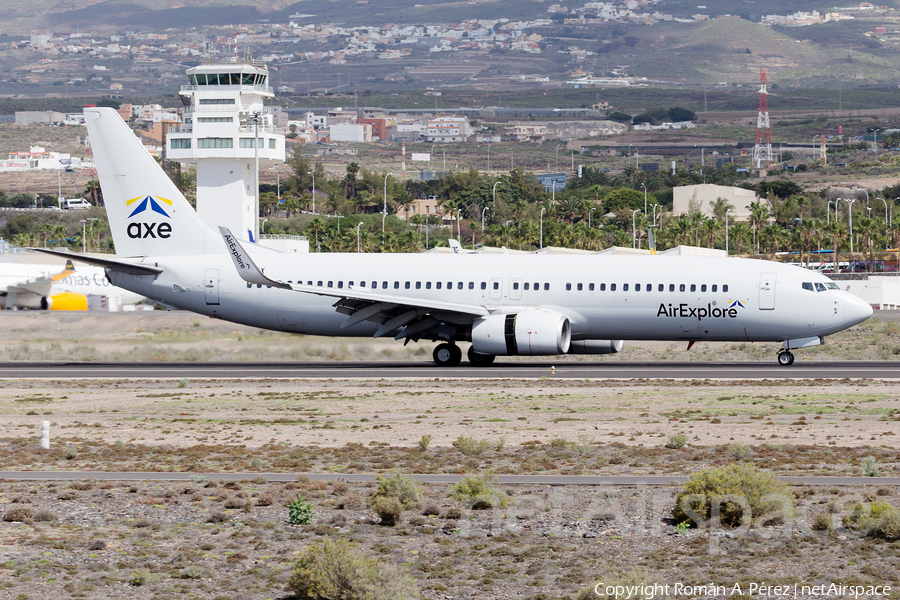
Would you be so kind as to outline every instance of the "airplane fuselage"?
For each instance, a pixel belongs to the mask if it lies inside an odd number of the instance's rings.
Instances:
[[[826,277],[804,269],[766,261],[699,257],[615,256],[372,254],[329,254],[291,255],[266,254],[266,276],[329,290],[366,289],[412,299],[436,299],[483,306],[500,313],[538,307],[563,314],[570,320],[572,339],[752,341],[779,341],[832,334],[867,318],[872,310],[860,299],[840,289]],[[335,312],[335,298],[247,283],[235,273],[228,255],[203,255],[181,260],[171,257],[143,261],[166,268],[162,274],[138,276],[109,271],[114,284],[171,305],[230,321],[268,329],[325,336],[371,336],[379,326],[366,321],[341,330],[346,315]]]

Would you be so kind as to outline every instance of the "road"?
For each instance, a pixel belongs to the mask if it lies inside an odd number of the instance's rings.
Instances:
[[[376,475],[372,474],[271,473],[196,473],[174,472],[115,472],[93,471],[0,471],[0,480],[65,481],[90,479],[114,481],[189,481],[198,478],[233,481],[248,480],[264,476],[269,482],[284,482],[295,481],[300,477],[323,481],[344,480],[351,483],[376,482]],[[498,475],[498,483],[510,485],[549,485],[553,486],[572,485],[595,486],[618,485],[661,485],[682,484],[687,480],[687,476],[590,476],[554,475]],[[801,476],[785,476],[776,478],[788,484],[814,485],[858,486],[863,485],[900,486],[900,477]],[[463,475],[435,474],[411,474],[424,483],[458,483]]]
[[[549,378],[572,379],[746,379],[751,380],[774,379],[863,379],[900,380],[900,362],[883,361],[859,362],[798,362],[790,367],[779,367],[774,360],[769,362],[720,363],[686,362],[563,362],[555,363],[550,360],[531,362],[504,362],[501,358],[490,368],[476,368],[465,365],[439,368],[430,362],[301,362],[295,363],[215,362],[193,363],[167,362],[142,363],[58,362],[0,362],[0,379],[32,378],[53,379],[88,378],[95,379],[148,378],[240,379],[247,378],[308,379],[354,378],[369,379],[453,378],[458,379],[510,378],[519,379]]]

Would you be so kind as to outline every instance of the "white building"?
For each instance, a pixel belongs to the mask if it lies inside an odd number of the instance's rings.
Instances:
[[[718,198],[722,198],[735,208],[729,213],[729,220],[748,220],[750,216],[750,204],[754,202],[765,204],[765,199],[759,198],[755,192],[743,188],[710,184],[699,184],[701,185],[681,186],[673,188],[673,214],[677,215],[688,214],[696,209],[703,214],[709,216],[713,215],[713,206]]]
[[[215,63],[204,61],[202,65],[187,69],[189,84],[181,87],[180,93],[186,106],[183,125],[168,129],[166,154],[169,160],[197,165],[197,213],[209,225],[227,227],[238,236],[255,241],[259,240],[258,168],[266,168],[285,161],[285,131],[275,126],[272,111],[264,106],[264,99],[275,97],[268,83],[268,70],[264,63],[236,58]]]
[[[468,137],[473,134],[467,117],[438,117],[429,121],[426,126],[424,136],[426,142],[438,143],[461,142],[465,142]]]
[[[372,126],[368,124],[337,124],[329,126],[329,137],[332,142],[370,143],[373,141],[372,134]]]

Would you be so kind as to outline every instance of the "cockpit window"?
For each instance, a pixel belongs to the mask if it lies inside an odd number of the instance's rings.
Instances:
[[[826,286],[822,283],[816,282],[815,284],[817,293],[818,292],[822,292],[826,290]]]
[[[803,282],[802,285],[802,289],[810,291],[814,291],[813,283],[809,282]]]
[[[840,290],[840,288],[837,284],[832,282],[825,283],[825,287],[830,290]]]

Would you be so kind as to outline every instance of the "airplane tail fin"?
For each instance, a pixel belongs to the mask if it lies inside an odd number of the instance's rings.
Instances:
[[[116,251],[119,256],[136,257],[210,254],[223,252],[221,237],[202,221],[178,189],[113,108],[93,107],[84,110],[86,123]]]
[[[656,245],[652,227],[648,231],[648,239],[650,250],[651,255],[657,255],[656,249]]]

